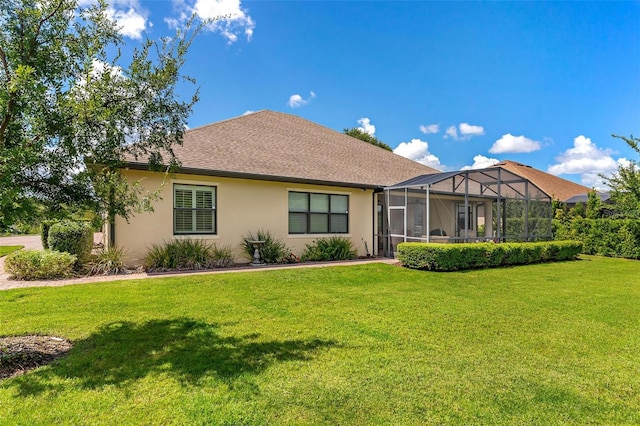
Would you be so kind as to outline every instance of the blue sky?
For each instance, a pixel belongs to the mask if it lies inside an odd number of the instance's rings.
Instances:
[[[152,38],[171,34],[192,12],[203,18],[221,17],[194,41],[184,72],[197,80],[201,97],[189,122],[190,128],[265,109],[291,113],[336,130],[359,126],[394,148],[397,153],[444,171],[489,165],[499,160],[515,160],[588,186],[601,187],[597,173],[609,174],[628,159],[638,160],[640,156],[610,134],[640,135],[640,1],[568,2],[440,2],[172,0],[111,0],[112,14],[121,26],[127,44],[134,45],[145,35]]]

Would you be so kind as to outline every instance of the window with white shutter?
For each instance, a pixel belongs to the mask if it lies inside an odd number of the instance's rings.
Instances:
[[[174,234],[216,234],[216,187],[185,185],[174,185]]]

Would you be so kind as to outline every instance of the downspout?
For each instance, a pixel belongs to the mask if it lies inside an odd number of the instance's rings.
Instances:
[[[529,180],[525,181],[525,215],[524,219],[525,221],[524,225],[525,237],[525,241],[530,241],[529,236],[528,221],[529,199],[529,193],[528,186]]]
[[[391,238],[389,230],[390,228],[390,209],[389,211],[390,205],[390,194],[389,196],[390,190],[387,188],[384,189],[385,197],[384,196],[386,205],[384,206],[386,210],[386,219],[387,225],[385,230],[387,238],[387,243],[385,253],[385,257],[390,257],[391,249],[390,251],[391,245]]]
[[[468,242],[468,232],[469,222],[468,217],[469,209],[468,188],[469,180],[468,176],[469,176],[468,170],[465,174],[465,214],[464,212],[465,223],[464,242]]]
[[[426,227],[427,243],[431,242],[430,241],[430,193],[429,188],[430,190],[430,185],[426,185]]]
[[[497,212],[496,210],[497,216],[497,238],[498,242],[501,242],[502,221],[501,206],[502,201],[501,200],[501,170],[502,169],[498,168],[497,192]]]
[[[108,213],[107,216],[108,217],[109,235],[108,248],[112,248],[115,247],[115,212],[113,207],[115,196],[115,191],[112,184],[109,189]]]
[[[404,213],[403,222],[404,220],[403,227],[403,241],[407,243],[407,219],[408,199],[408,188],[405,187],[404,208]]]

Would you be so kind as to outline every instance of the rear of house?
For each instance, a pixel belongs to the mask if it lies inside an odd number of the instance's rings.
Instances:
[[[150,246],[175,239],[194,238],[232,248],[237,262],[246,261],[240,245],[243,237],[262,229],[283,241],[295,255],[300,255],[307,244],[318,238],[336,235],[350,239],[359,255],[378,254],[378,235],[377,194],[385,186],[436,170],[412,161],[375,146],[295,116],[269,111],[261,111],[188,131],[181,146],[174,148],[182,167],[175,173],[169,174],[148,171],[145,162],[129,161],[121,172],[132,182],[139,181],[142,188],[151,191],[160,190],[161,199],[153,204],[154,212],[138,214],[127,222],[120,217],[105,232],[110,243],[127,249],[129,264],[141,264]]]

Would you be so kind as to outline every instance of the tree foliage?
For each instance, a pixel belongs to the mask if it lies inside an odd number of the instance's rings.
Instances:
[[[363,131],[358,128],[354,128],[348,129],[344,128],[343,133],[361,140],[389,151],[394,151],[390,146],[371,135]]]
[[[640,168],[637,161],[629,161],[627,164],[619,165],[616,173],[608,177],[602,176],[607,184],[610,188],[610,200],[613,202],[615,210],[624,217],[637,219],[640,218]],[[614,135],[612,136],[622,140],[633,149],[640,154],[640,139],[632,136],[628,138],[622,136]]]
[[[144,197],[139,188],[125,181],[116,171],[126,158],[149,159],[150,166],[177,165],[171,146],[181,143],[187,118],[197,98],[197,89],[191,98],[183,100],[175,93],[179,84],[194,81],[180,73],[188,48],[199,28],[188,27],[171,38],[154,41],[147,39],[131,52],[131,56],[124,60],[121,51],[125,47],[116,24],[108,18],[106,1],[100,0],[88,6],[79,6],[77,0],[0,0],[0,227],[28,215],[34,203],[50,205],[54,209],[62,204],[88,203],[100,207],[110,217],[128,215],[145,207]]]

